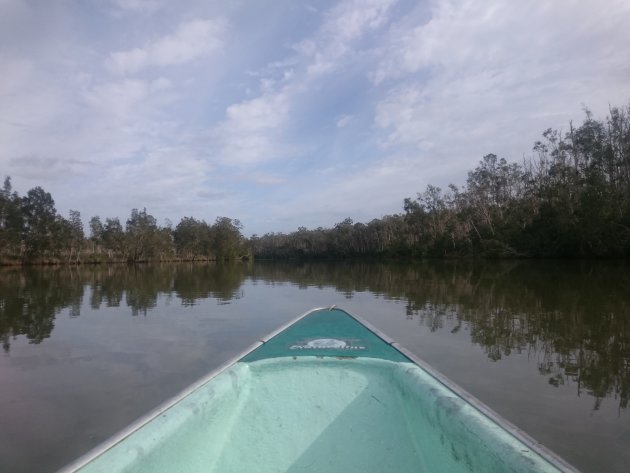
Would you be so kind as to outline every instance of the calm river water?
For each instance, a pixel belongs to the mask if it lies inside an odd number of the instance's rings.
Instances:
[[[630,265],[610,262],[477,262],[459,261],[406,264],[326,263],[291,264],[258,263],[5,269],[0,272],[0,467],[1,473],[51,473],[238,353],[266,333],[311,308],[335,304],[367,319],[522,429],[585,472],[628,472],[630,455]]]

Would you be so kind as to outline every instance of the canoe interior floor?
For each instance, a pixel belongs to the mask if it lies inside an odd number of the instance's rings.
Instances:
[[[533,452],[528,452],[508,434],[413,364],[365,358],[350,359],[303,357],[299,358],[279,358],[238,364],[221,374],[90,464],[84,473],[97,471],[218,473],[233,472],[290,472],[364,473],[393,471],[400,472],[513,472],[557,471]]]

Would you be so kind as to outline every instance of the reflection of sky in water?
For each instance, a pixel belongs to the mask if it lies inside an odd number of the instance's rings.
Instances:
[[[42,338],[42,343],[30,344],[24,335],[8,336],[9,349],[0,359],[0,457],[11,472],[51,471],[70,460],[241,351],[262,336],[310,308],[335,304],[363,317],[437,368],[517,425],[586,471],[625,471],[630,455],[626,447],[630,432],[629,409],[620,409],[620,398],[606,394],[596,411],[592,389],[577,381],[576,366],[560,364],[573,349],[575,335],[588,334],[591,349],[605,339],[627,340],[628,333],[601,333],[612,327],[627,327],[628,296],[604,278],[605,292],[586,275],[572,274],[566,284],[551,284],[562,272],[538,271],[526,264],[527,271],[485,271],[483,275],[442,265],[415,268],[402,265],[256,265],[208,269],[197,267],[127,270],[54,272],[47,280],[42,274],[11,279],[0,273],[4,289],[0,288],[0,330]],[[620,370],[614,363],[625,360],[603,353],[598,367],[611,369],[599,377],[613,380]],[[30,306],[27,320],[12,318],[6,308],[16,308],[15,299]],[[603,307],[627,321],[617,326],[599,316]],[[566,307],[564,315],[548,308]],[[555,345],[566,350],[562,356],[555,352]],[[544,338],[553,333],[553,342]]]

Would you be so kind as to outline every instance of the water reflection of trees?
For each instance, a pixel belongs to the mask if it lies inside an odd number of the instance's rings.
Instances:
[[[630,284],[626,265],[592,263],[549,263],[542,265],[518,264],[507,274],[497,278],[491,271],[474,279],[477,288],[469,304],[458,308],[459,318],[469,324],[473,342],[481,344],[492,359],[498,359],[514,350],[521,351],[526,349],[541,354],[538,371],[549,377],[549,383],[556,386],[570,379],[577,383],[578,389],[587,391],[596,398],[596,409],[603,398],[612,396],[618,399],[621,407],[627,407],[630,396],[630,303],[627,290]]]
[[[86,288],[91,309],[97,310],[103,307],[118,307],[122,305],[129,307],[133,316],[146,315],[157,306],[159,297],[177,296],[186,305],[192,305],[203,299],[213,298],[223,304],[240,296],[240,287],[247,274],[247,266],[242,263],[229,263],[221,264],[210,263],[206,264],[154,265],[142,265],[72,266],[16,269],[7,269],[0,272],[0,341],[5,352],[10,351],[11,340],[23,335],[32,343],[39,343],[50,336],[54,326],[55,317],[63,310],[67,308],[71,317],[79,317]]]
[[[213,298],[224,304],[241,297],[240,288],[247,275],[249,265],[244,263],[227,263],[207,264],[200,265],[193,263],[177,265],[173,285],[173,290],[184,305],[195,305],[199,299]]]
[[[393,265],[350,263],[342,265],[321,263],[296,266],[283,264],[255,265],[253,277],[277,282],[283,280],[302,286],[334,287],[348,297],[359,291],[369,291],[383,297],[405,301],[407,317],[418,321],[432,330],[447,329],[456,332],[464,325],[468,328],[472,342],[483,347],[489,358],[496,361],[515,352],[537,355],[539,372],[549,378],[549,383],[556,386],[571,380],[577,384],[579,392],[587,392],[596,398],[596,409],[604,397],[616,397],[622,409],[627,407],[630,397],[630,276],[627,263],[601,262],[528,262],[510,261],[502,262],[442,261]]]
[[[90,271],[91,279],[89,283],[92,290],[90,302],[93,309],[99,309],[103,304],[107,307],[118,306],[124,301],[127,306],[131,308],[132,315],[146,314],[157,305],[160,296],[175,296],[181,300],[182,305],[193,305],[204,299],[213,298],[224,303],[240,297],[239,290],[247,272],[247,265],[243,263],[228,263],[202,263],[118,266],[105,267]]]
[[[44,270],[28,268],[21,270],[6,270],[0,273],[0,341],[5,352],[9,352],[11,340],[18,336],[23,335],[32,343],[39,343],[50,336],[53,329],[55,316],[64,308],[69,308],[70,316],[75,316],[79,314],[83,296],[83,286],[75,267],[64,267]]]
[[[85,294],[93,310],[105,307],[129,306],[132,315],[147,314],[158,305],[160,297],[176,297],[186,306],[211,297],[224,304],[240,296],[242,283],[246,278],[271,284],[291,284],[301,287],[332,287],[350,299],[357,292],[369,292],[381,298],[403,301],[407,318],[415,320],[433,330],[448,330],[455,332],[466,326],[473,343],[482,346],[490,359],[496,361],[515,352],[535,355],[540,373],[548,377],[550,384],[558,386],[570,380],[576,383],[580,392],[588,392],[596,398],[596,408],[604,397],[617,397],[621,407],[627,407],[630,397],[630,273],[628,264],[609,262],[508,262],[438,261],[413,264],[395,263],[322,263],[193,264],[130,266],[123,265],[11,269],[0,271],[0,342],[8,353],[12,339],[23,335],[32,343],[38,343],[51,335],[56,315],[67,308],[70,316],[79,316]]]

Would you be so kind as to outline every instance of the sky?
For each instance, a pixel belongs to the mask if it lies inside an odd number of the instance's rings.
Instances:
[[[532,145],[548,127],[567,131],[570,120],[580,124],[585,106],[603,120],[611,107],[630,103],[630,0],[361,0],[323,1],[275,0],[259,1],[161,0],[0,0],[0,177],[11,176],[14,189],[22,195],[37,185],[51,193],[61,215],[78,209],[85,224],[92,216],[128,218],[132,208],[145,208],[162,224],[189,216],[212,223],[219,215],[241,220],[245,235],[332,226],[348,217],[363,222],[402,211],[403,199],[423,191],[429,185],[465,184],[467,174],[488,152],[518,163],[532,154]]]

